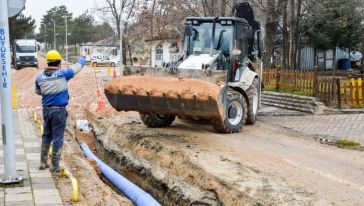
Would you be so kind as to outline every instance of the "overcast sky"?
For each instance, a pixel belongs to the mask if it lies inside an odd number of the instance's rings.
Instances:
[[[36,21],[37,26],[36,31],[37,32],[38,32],[40,24],[42,17],[47,13],[45,12],[56,6],[58,6],[65,5],[67,8],[69,12],[73,13],[74,17],[78,16],[88,9],[93,8],[95,3],[94,4],[94,0],[26,0],[25,10],[22,12],[27,16],[31,15]]]

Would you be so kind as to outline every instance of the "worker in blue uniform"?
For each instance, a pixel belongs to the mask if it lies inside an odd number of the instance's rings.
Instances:
[[[85,52],[81,52],[81,55],[76,64],[66,68],[61,68],[61,57],[60,53],[54,50],[52,50],[46,53],[46,58],[48,66],[41,74],[37,76],[35,83],[35,93],[42,96],[43,117],[44,123],[44,130],[42,140],[40,164],[39,169],[43,170],[49,167],[48,160],[48,152],[52,144],[52,153],[51,166],[50,168],[51,172],[60,172],[61,168],[59,164],[61,157],[64,139],[64,133],[66,126],[66,122],[68,114],[66,108],[69,102],[68,85],[68,81],[72,79],[84,67],[86,59]]]

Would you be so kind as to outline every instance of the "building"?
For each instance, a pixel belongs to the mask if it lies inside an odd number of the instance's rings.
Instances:
[[[182,36],[175,33],[169,36],[161,36],[153,38],[153,40],[149,39],[148,38],[147,42],[152,42],[151,49],[151,66],[154,67],[159,67],[163,65],[163,63],[167,63],[170,62],[173,57],[182,51]]]

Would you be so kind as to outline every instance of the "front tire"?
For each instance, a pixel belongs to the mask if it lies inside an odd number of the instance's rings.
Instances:
[[[171,126],[174,120],[175,120],[175,116],[171,115],[163,115],[148,113],[140,113],[140,117],[143,123],[148,127],[154,128],[167,127]]]
[[[246,101],[243,95],[237,92],[233,91],[228,94],[226,103],[225,108],[225,116],[223,120],[219,118],[215,118],[211,120],[212,125],[214,129],[221,133],[238,133],[242,129],[244,124],[245,124],[247,113],[247,106]]]
[[[251,125],[255,124],[256,120],[257,120],[257,116],[259,104],[259,79],[257,78],[255,78],[252,84],[247,91],[247,95],[249,99],[248,113],[247,116],[246,124]]]

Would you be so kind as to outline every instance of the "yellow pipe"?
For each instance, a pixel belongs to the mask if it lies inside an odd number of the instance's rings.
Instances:
[[[16,86],[17,85],[13,84],[12,89],[13,104],[13,109],[16,109],[17,105],[17,97],[16,90],[17,92]]]
[[[73,177],[71,173],[65,168],[63,168],[61,174],[62,176],[66,176],[70,178],[72,186],[72,200],[75,202],[79,201],[78,200],[78,183],[77,179]]]
[[[73,177],[71,178],[72,188],[73,194],[72,198],[73,196],[73,201],[76,202],[78,201],[78,184],[77,180]]]
[[[40,128],[40,124],[41,126],[39,119],[37,122],[37,128]]]
[[[44,130],[43,125],[40,125],[40,130],[42,137],[44,133]]]
[[[49,156],[53,155],[52,154],[52,145],[49,149]]]
[[[110,66],[108,66],[108,70],[107,71],[108,77],[110,77]]]
[[[35,112],[33,114],[34,122],[37,122],[37,116]]]
[[[96,74],[97,73],[96,64],[94,64],[94,73]]]

